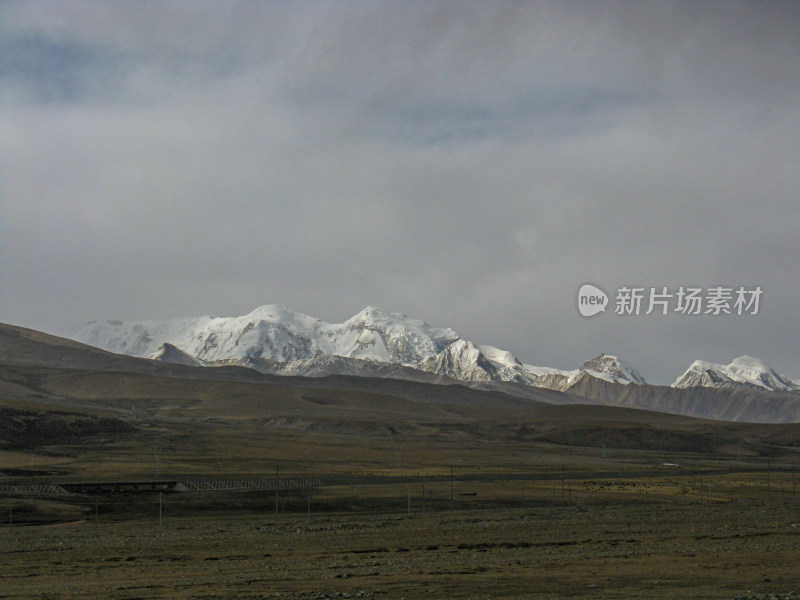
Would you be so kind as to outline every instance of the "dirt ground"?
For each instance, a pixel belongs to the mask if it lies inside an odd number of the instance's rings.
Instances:
[[[16,506],[21,522],[0,526],[0,598],[57,599],[363,598],[397,599],[726,598],[773,593],[783,596],[800,589],[800,503],[785,494],[767,496],[742,481],[728,481],[728,487],[683,480],[678,487],[668,482],[576,482],[564,504],[558,488],[523,491],[515,502],[489,485],[448,502],[446,487],[434,491],[440,501],[414,498],[411,515],[402,496],[380,502],[376,490],[371,504],[346,496],[353,490],[328,491],[328,499],[314,496],[312,505],[297,496],[276,515],[272,501],[264,497],[225,511],[222,500],[214,511],[207,496],[165,500],[164,515],[159,523],[157,497],[141,497],[128,514],[106,503],[95,518],[91,503],[79,508],[82,517],[66,519],[71,507],[63,507],[65,520],[49,524],[24,523],[24,503]],[[745,489],[739,497],[727,492]]]

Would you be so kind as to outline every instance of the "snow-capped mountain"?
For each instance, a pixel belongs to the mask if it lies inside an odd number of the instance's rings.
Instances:
[[[612,383],[645,385],[647,382],[643,376],[628,362],[613,355],[602,354],[584,363],[579,369],[594,377],[606,380]]]
[[[75,335],[75,340],[118,353],[186,364],[195,359],[201,364],[240,364],[271,372],[306,374],[365,372],[387,371],[372,365],[330,359],[334,357],[403,366],[467,382],[506,381],[535,385],[538,378],[511,353],[488,345],[477,345],[462,339],[451,328],[435,328],[420,320],[411,319],[405,315],[368,307],[343,323],[333,324],[274,305],[265,305],[242,317],[202,317],[128,323],[112,320],[92,321]]]
[[[459,339],[439,353],[421,362],[419,366],[422,370],[445,374],[456,379],[467,381],[488,381],[493,379],[494,368],[473,343],[465,340]]]
[[[265,305],[242,317],[201,317],[142,322],[92,321],[76,334],[75,340],[113,352],[202,368],[226,365],[239,365],[272,375],[313,377],[340,376],[389,379],[450,385],[455,384],[540,400],[545,387],[553,391],[546,401],[559,404],[588,403],[635,407],[713,419],[789,422],[798,421],[794,399],[800,391],[800,384],[782,376],[758,359],[743,356],[724,366],[697,360],[671,387],[650,385],[634,367],[617,356],[601,354],[572,371],[524,364],[510,352],[465,340],[450,328],[436,328],[402,314],[369,307],[341,323],[328,323],[277,305]],[[791,392],[789,401],[775,392]]]
[[[181,350],[175,346],[169,343],[163,343],[156,351],[146,357],[146,358],[163,362],[192,366],[207,366],[207,363]]]
[[[641,385],[646,385],[647,381],[635,368],[626,361],[614,355],[601,354],[585,362],[580,368],[570,371],[564,371],[555,369],[527,366],[528,371],[537,375],[536,385],[562,391],[566,391],[589,378],[616,384],[628,385],[632,384]]]
[[[695,361],[671,386],[675,388],[706,387],[713,387],[717,388],[747,386],[770,391],[793,391],[800,390],[800,384],[778,373],[768,365],[759,359],[748,356],[740,356],[727,365],[716,364],[700,360]]]
[[[416,364],[439,353],[460,338],[452,329],[439,329],[401,314],[368,307],[343,323],[331,324],[277,305],[265,305],[241,317],[211,317],[181,318],[164,321],[125,322],[108,320],[90,322],[74,336],[75,340],[117,353],[146,357],[156,352],[165,342],[204,362],[239,360],[261,358],[284,362],[306,359],[324,355],[339,356],[402,364]]]
[[[477,345],[461,338],[450,328],[435,328],[420,320],[411,319],[405,315],[368,307],[342,323],[328,323],[278,305],[265,305],[241,317],[200,317],[155,321],[129,322],[106,320],[90,322],[74,336],[75,340],[113,352],[186,365],[211,366],[218,364],[236,364],[271,373],[316,376],[331,374],[379,374],[390,377],[418,379],[426,373],[468,383],[487,382],[508,382],[565,391],[586,376],[613,383],[645,383],[644,378],[626,362],[614,356],[602,354],[572,372],[524,364],[512,353],[487,345]],[[413,368],[414,373],[392,367]]]
[[[435,356],[429,358],[415,366],[419,369],[435,373],[463,381],[471,382],[486,381],[497,381],[514,382],[529,385],[536,385],[537,378],[512,354],[487,345],[476,345],[469,341],[459,339]]]

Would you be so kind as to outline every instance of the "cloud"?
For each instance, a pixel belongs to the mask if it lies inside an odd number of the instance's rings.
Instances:
[[[799,376],[792,321],[798,275],[797,159],[800,155],[798,7],[791,3],[688,3],[428,2],[408,7],[389,2],[289,2],[53,3],[4,2],[0,38],[4,179],[0,209],[0,319],[69,335],[92,317],[159,318],[192,314],[243,314],[259,304],[277,302],[328,320],[344,319],[370,303],[454,328],[465,337],[514,351],[524,361],[568,368],[603,350],[628,356],[650,379],[668,381],[697,357],[728,363],[727,353],[759,355],[790,375]],[[576,286],[589,280],[611,290],[619,285],[761,284],[768,303],[759,319],[579,319],[573,305]]]

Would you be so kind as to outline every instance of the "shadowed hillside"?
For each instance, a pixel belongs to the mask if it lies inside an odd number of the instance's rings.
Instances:
[[[555,468],[568,458],[589,465],[615,450],[617,460],[651,463],[665,460],[675,453],[718,460],[794,455],[800,439],[800,426],[763,426],[700,420],[682,416],[625,407],[581,403],[581,397],[551,390],[527,388],[525,397],[455,384],[443,385],[394,379],[333,376],[313,378],[269,376],[243,367],[194,367],[117,355],[23,328],[0,325],[0,451],[6,451],[5,465],[33,469],[46,465],[81,476],[146,476],[152,472],[156,449],[163,451],[165,472],[217,474],[270,472],[276,461],[305,471],[309,465],[336,473],[365,469],[431,468],[451,465],[479,469]],[[603,401],[628,402],[625,393],[650,392],[656,409],[660,393],[700,404],[714,395],[692,398],[690,390],[600,384],[581,393],[593,393]]]

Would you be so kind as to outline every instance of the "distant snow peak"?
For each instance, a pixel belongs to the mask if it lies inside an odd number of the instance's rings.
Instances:
[[[491,381],[495,370],[473,343],[462,339],[458,339],[449,345],[439,353],[421,362],[418,366],[421,370],[438,373],[446,376],[465,381]]]
[[[727,387],[750,387],[772,391],[793,391],[800,390],[800,385],[796,382],[779,374],[762,360],[746,355],[736,358],[727,365],[716,364],[700,360],[695,361],[671,386],[675,388],[708,387],[722,388]]]
[[[501,350],[495,347],[487,345],[478,345],[477,348],[487,359],[501,368],[510,366],[514,367],[523,365],[518,358],[510,352]]]
[[[415,364],[436,355],[460,337],[451,329],[439,329],[399,313],[393,313],[369,306],[343,323],[327,323],[275,303],[258,307],[246,315],[238,317],[198,317],[128,323],[117,321],[96,321],[88,324],[75,335],[76,340],[114,352],[145,357],[157,352],[162,344],[167,343],[194,357],[207,362],[239,360],[257,358],[286,362],[328,355],[402,364]]]
[[[613,356],[603,354],[587,362],[580,370],[567,371],[524,365],[510,352],[488,345],[477,345],[461,338],[451,328],[436,328],[423,321],[410,318],[406,315],[368,306],[342,323],[328,323],[277,304],[265,304],[240,317],[213,317],[209,316],[143,322],[97,321],[88,324],[75,335],[76,340],[114,352],[184,364],[239,364],[288,373],[385,372],[385,368],[367,365],[373,363],[404,367],[466,382],[511,382],[531,386],[563,389],[575,383],[579,377],[589,376],[615,383],[644,383],[644,378],[627,363]],[[284,364],[277,368],[264,361]],[[329,360],[332,356],[348,360]]]
[[[207,363],[181,350],[172,344],[164,343],[153,353],[147,356],[146,358],[174,364],[178,364],[190,366],[207,366]]]
[[[536,378],[512,353],[500,350],[492,346],[484,345],[476,345],[466,340],[458,339],[446,347],[438,354],[420,363],[417,368],[463,381],[475,382],[490,381],[514,382],[529,385],[536,385]]]
[[[614,355],[608,355],[603,353],[592,359],[586,362],[580,367],[579,371],[583,371],[593,376],[613,383],[646,385],[648,381],[628,362]]]
[[[327,352],[329,353],[383,362],[392,362],[404,365],[413,365],[434,356],[460,338],[456,332],[448,328],[443,329],[435,328],[423,321],[409,318],[405,314],[386,311],[369,306],[340,325],[329,325],[326,331],[328,335],[340,338],[346,342],[347,349],[342,352]]]
[[[629,384],[643,385],[647,384],[645,378],[629,363],[613,355],[601,354],[585,362],[577,369],[569,371],[529,365],[524,366],[532,381],[532,385],[562,391],[567,391],[580,384],[591,384],[595,379],[614,384],[630,385]]]
[[[112,352],[185,365],[206,366],[221,364],[239,364],[276,373],[314,375],[339,373],[355,375],[429,379],[439,377],[481,384],[485,382],[508,382],[563,391],[593,388],[600,382],[645,385],[647,380],[629,363],[614,355],[601,354],[587,361],[578,369],[567,371],[524,364],[510,352],[488,345],[478,345],[463,339],[451,328],[436,328],[423,321],[372,306],[368,306],[342,323],[329,323],[278,304],[265,304],[238,318],[205,316],[157,321],[126,322],[115,320],[91,321],[74,336],[74,340]],[[726,366],[697,360],[671,385],[676,388],[745,386],[755,389],[775,391],[800,391],[800,383],[779,374],[761,360],[750,356],[739,356]]]

